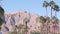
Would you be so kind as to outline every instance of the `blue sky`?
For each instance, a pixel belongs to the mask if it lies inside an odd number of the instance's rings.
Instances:
[[[30,12],[34,14],[36,14],[40,15],[45,16],[45,8],[42,7],[43,0],[3,0],[1,3],[2,7],[4,8],[5,12],[11,12],[17,10],[24,10]],[[60,4],[60,0],[56,1],[58,0],[54,0],[56,3],[57,4],[60,6],[59,2]],[[48,16],[50,16],[50,7],[48,7]],[[57,16],[60,20],[60,13],[59,15],[60,11],[58,14],[57,12]],[[45,0],[49,2],[51,1],[49,0]],[[54,16],[54,11],[53,14]]]

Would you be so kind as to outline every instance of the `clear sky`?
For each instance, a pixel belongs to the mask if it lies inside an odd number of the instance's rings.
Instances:
[[[12,11],[10,12],[17,10],[25,10],[34,14],[36,14],[40,15],[45,16],[45,8],[42,7],[43,0],[2,0],[1,4],[5,11],[5,12]],[[56,4],[60,6],[60,0],[53,0],[57,3]],[[48,16],[50,16],[50,7],[48,7]],[[57,16],[60,20],[60,11],[58,14],[57,12]],[[49,0],[45,0],[49,2],[51,1]],[[54,11],[53,14],[54,16]]]

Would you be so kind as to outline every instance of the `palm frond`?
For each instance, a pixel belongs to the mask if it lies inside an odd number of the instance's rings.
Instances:
[[[3,16],[4,16],[4,10],[0,5],[0,17]]]
[[[43,2],[43,7],[47,7],[48,6],[48,2],[46,1]]]
[[[46,21],[46,19],[42,16],[39,17],[40,21],[40,22],[45,23]]]

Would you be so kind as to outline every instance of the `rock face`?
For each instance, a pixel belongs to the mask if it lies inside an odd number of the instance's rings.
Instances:
[[[12,31],[12,26],[15,25],[24,24],[26,22],[23,21],[25,17],[26,19],[26,17],[31,20],[28,22],[28,27],[30,28],[29,31],[38,31],[38,27],[36,27],[40,25],[39,24],[36,19],[38,16],[39,15],[29,13],[26,11],[24,11],[20,10],[22,11],[17,11],[13,12],[5,13],[5,18],[6,24],[3,24],[2,27],[2,31],[6,33],[8,31]]]
[[[40,28],[39,27],[41,26],[41,23],[39,23],[39,21],[36,19],[40,16],[37,15],[36,14],[33,14],[26,11],[22,11],[23,10],[15,11],[15,12],[7,12],[7,13],[5,13],[5,22],[6,22],[6,24],[4,22],[2,26],[2,29],[1,29],[2,34],[6,34],[8,31],[12,31],[12,27],[13,25],[25,24],[25,21],[24,20],[27,17],[30,21],[28,22],[29,32],[30,33],[30,31],[40,31]],[[51,31],[53,31],[53,28],[51,27]],[[45,28],[47,27],[45,26]],[[52,26],[52,24],[51,25]],[[59,27],[60,28],[60,27]],[[60,30],[60,29],[59,30]]]

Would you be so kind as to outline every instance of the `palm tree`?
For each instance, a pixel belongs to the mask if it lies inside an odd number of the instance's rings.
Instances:
[[[46,17],[47,15],[47,9],[49,3],[46,1],[43,2],[43,7],[45,7],[46,9]]]
[[[49,5],[51,9],[51,19],[52,17],[52,10],[55,4],[55,2],[53,0],[49,2]],[[50,31],[50,25],[49,27],[49,33]],[[51,20],[50,18],[50,23],[52,23]]]
[[[49,17],[44,18],[46,19],[46,23],[47,27],[46,25],[47,29],[46,27],[47,31],[46,34],[48,34],[50,27],[49,29],[50,25],[49,27],[50,21],[51,21]]]
[[[41,32],[41,34],[45,34],[43,32],[44,24],[46,21],[46,19],[42,16],[39,17],[39,22],[42,23]]]
[[[51,8],[51,18],[52,16],[52,8],[54,7],[55,3],[53,0],[51,1],[50,1],[49,5]]]
[[[27,30],[28,32],[27,28],[28,30],[27,24],[30,20],[31,19],[26,17],[23,21],[24,21],[26,27],[25,28],[25,34],[27,34]]]
[[[55,31],[56,29],[55,28],[59,27],[57,25],[59,20],[54,16],[52,18],[52,23],[56,25],[52,26],[54,27],[54,34],[56,34]]]
[[[53,11],[54,9],[55,11],[55,17],[58,17],[57,16],[57,12],[59,12],[60,10],[58,5],[54,5]],[[55,22],[57,23],[58,19],[57,21],[57,18],[55,18]],[[54,25],[58,26],[56,24]]]

